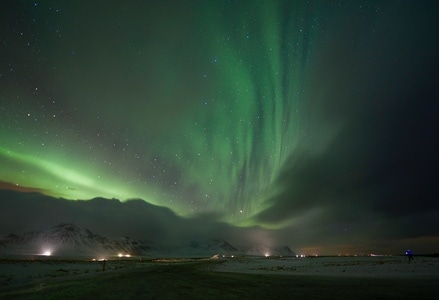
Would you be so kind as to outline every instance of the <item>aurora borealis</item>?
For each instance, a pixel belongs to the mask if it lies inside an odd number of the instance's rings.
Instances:
[[[344,234],[351,230],[366,240],[374,240],[370,232],[385,227],[379,238],[437,238],[439,232],[430,228],[439,213],[432,174],[436,169],[438,95],[437,91],[438,33],[434,1],[308,1],[3,1],[1,5],[0,120],[0,180],[2,188],[33,189],[54,197],[85,200],[94,198],[141,199],[155,205],[168,207],[178,215],[191,218],[206,214],[218,221],[241,227],[253,226],[295,232],[307,225],[313,237]],[[424,222],[415,230],[409,229],[419,218]],[[324,226],[330,232],[320,233]]]

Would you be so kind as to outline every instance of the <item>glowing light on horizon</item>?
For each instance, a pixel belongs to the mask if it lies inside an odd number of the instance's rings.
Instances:
[[[129,254],[124,254],[120,253],[117,255],[119,258],[123,257],[127,257],[128,258],[132,256]]]

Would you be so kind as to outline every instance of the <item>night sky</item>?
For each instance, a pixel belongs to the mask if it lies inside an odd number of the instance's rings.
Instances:
[[[154,206],[163,206],[169,209],[160,221],[190,222],[189,228],[216,226],[237,232],[263,232],[262,236],[304,249],[375,249],[397,251],[409,247],[426,252],[439,252],[438,154],[439,150],[439,7],[435,1],[205,1],[0,1],[0,186],[6,207],[15,201],[7,190],[41,193],[62,203],[99,197],[119,200],[142,199]],[[17,218],[3,210],[3,227],[12,230]],[[130,219],[129,209],[124,207],[124,218]],[[137,213],[133,220],[143,219]]]

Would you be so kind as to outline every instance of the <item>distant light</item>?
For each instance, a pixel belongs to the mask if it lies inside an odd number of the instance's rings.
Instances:
[[[269,257],[269,254],[265,254],[265,257]]]
[[[51,251],[48,250],[44,252],[43,255],[46,256],[51,256]]]
[[[123,256],[120,252],[118,255],[118,257],[122,257]]]
[[[126,254],[125,257],[131,257],[131,255],[130,254]]]
[[[233,258],[234,258],[234,255],[230,256]]]

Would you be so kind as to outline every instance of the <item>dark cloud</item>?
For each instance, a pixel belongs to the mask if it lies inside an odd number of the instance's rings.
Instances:
[[[116,199],[109,199],[97,198],[90,200],[69,200],[47,196],[37,193],[23,193],[1,189],[2,208],[1,225],[2,231],[9,232],[18,232],[47,229],[60,223],[70,223],[81,226],[108,236],[122,236],[129,235],[135,238],[140,238],[155,241],[169,239],[180,230],[184,232],[184,220],[167,208],[152,205],[142,200],[131,200],[123,203]]]
[[[36,192],[24,192],[9,190],[0,190],[0,223],[1,233],[22,233],[32,231],[42,231],[61,223],[71,223],[109,237],[116,237],[128,236],[132,238],[150,241],[160,244],[176,244],[193,240],[199,240],[215,238],[224,238],[236,244],[256,243],[265,242],[259,235],[247,234],[248,232],[263,231],[256,228],[242,229],[217,221],[218,216],[214,214],[201,214],[191,218],[185,218],[177,215],[170,209],[150,204],[142,200],[135,199],[122,202],[116,199],[97,198],[90,200],[69,200],[47,196]]]
[[[1,234],[42,231],[61,223],[71,223],[108,237],[115,238],[126,236],[155,243],[159,245],[178,245],[185,242],[221,238],[226,240],[236,247],[245,248],[260,244],[272,247],[287,245],[297,251],[305,251],[309,254],[315,253],[326,254],[346,253],[349,249],[356,253],[364,253],[380,250],[394,254],[415,243],[418,249],[430,254],[436,251],[434,238],[438,233],[435,225],[438,217],[437,211],[426,213],[409,215],[397,218],[388,218],[380,212],[367,211],[367,216],[359,211],[355,212],[354,205],[337,205],[308,208],[297,214],[291,224],[279,229],[266,229],[258,227],[249,227],[243,228],[217,221],[218,216],[210,214],[200,215],[190,218],[180,217],[167,208],[152,205],[142,200],[131,200],[124,202],[114,199],[97,198],[90,200],[69,200],[47,196],[37,193],[27,193],[9,190],[0,190],[0,222]],[[274,209],[282,207],[281,202],[278,198]],[[293,209],[284,203],[284,208],[291,212]],[[418,221],[423,227],[413,226]],[[267,211],[265,216],[259,217],[266,217],[271,213]]]

